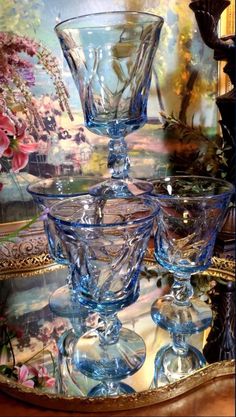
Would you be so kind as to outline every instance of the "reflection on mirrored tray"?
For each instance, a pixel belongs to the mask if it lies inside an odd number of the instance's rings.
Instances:
[[[93,389],[97,385],[96,381],[83,374],[77,369],[75,359],[79,354],[82,359],[85,347],[92,346],[101,325],[97,313],[84,315],[83,325],[81,328],[81,315],[84,311],[74,304],[75,315],[69,318],[56,316],[49,308],[49,298],[53,291],[65,282],[65,278],[67,271],[64,266],[48,267],[29,275],[13,274],[1,276],[0,303],[1,307],[0,320],[0,370],[1,374],[24,386],[51,393],[58,393],[68,396],[86,397]],[[169,333],[156,325],[152,319],[150,312],[153,302],[159,297],[169,292],[172,282],[172,275],[159,268],[154,262],[146,261],[142,265],[140,282],[141,286],[140,295],[136,302],[125,308],[119,314],[119,318],[124,328],[133,331],[143,339],[146,347],[146,358],[140,369],[132,375],[125,378],[122,383],[127,384],[135,392],[140,392],[148,389],[153,386],[155,355],[160,348],[170,342]],[[205,274],[195,276],[193,283],[195,293],[206,302],[210,302],[207,292],[215,285],[215,270],[213,276],[210,269]],[[209,329],[199,334],[195,334],[190,337],[191,345],[202,352],[208,333]]]

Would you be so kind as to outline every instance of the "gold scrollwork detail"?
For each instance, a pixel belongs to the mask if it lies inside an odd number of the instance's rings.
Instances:
[[[3,262],[5,266],[9,263],[9,268],[16,259],[34,257],[49,251],[48,250],[48,245],[46,236],[42,234],[43,235],[32,236],[34,237],[21,238],[15,242],[6,242],[0,246],[0,260],[0,267]]]
[[[212,257],[212,266],[215,268],[226,271],[229,271],[235,274],[235,261],[228,259],[224,258]]]
[[[39,237],[28,239],[21,239],[19,242],[13,243],[4,244],[0,249],[0,255],[1,259],[18,258],[28,256],[32,256],[37,255],[46,251],[47,251],[47,242],[46,238],[43,237],[45,236],[37,236]]]
[[[16,258],[4,259],[0,261],[0,269],[1,273],[0,276],[1,280],[6,274],[8,275],[12,273],[17,273],[18,275],[22,274],[27,275],[35,274],[36,270],[41,270],[41,269],[54,264],[50,255],[46,252],[35,256],[23,257]]]

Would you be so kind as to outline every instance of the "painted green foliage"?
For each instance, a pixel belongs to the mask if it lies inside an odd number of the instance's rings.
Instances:
[[[22,1],[8,0],[0,0],[0,30],[14,32],[21,35],[34,36],[36,28],[40,25],[41,17],[42,1],[38,0],[26,0]]]

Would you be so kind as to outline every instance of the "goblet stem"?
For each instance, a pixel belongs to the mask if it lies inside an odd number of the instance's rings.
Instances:
[[[110,139],[109,146],[108,163],[108,167],[111,171],[111,177],[114,179],[124,179],[128,178],[129,171],[130,167],[130,161],[128,155],[128,151],[127,144],[124,137],[122,136],[120,137],[113,137]]]
[[[177,333],[173,333],[171,334],[173,345],[173,351],[174,351],[176,355],[182,356],[186,356],[187,353],[189,349],[189,346],[186,340],[189,336],[190,335]]]
[[[74,267],[70,264],[68,266],[68,272],[66,278],[66,284],[67,284],[69,289],[72,290],[73,288],[72,276],[73,270]]]
[[[97,361],[93,364],[96,366],[92,374],[93,377],[98,375],[101,382],[89,391],[88,395],[93,397],[100,396],[106,397],[109,396],[116,396],[121,394],[134,393],[134,389],[128,385],[120,381],[121,379],[133,374],[135,372],[142,366],[145,358],[145,346],[143,340],[133,332],[127,329],[122,328],[122,325],[116,314],[108,315],[102,315],[100,324],[97,329],[98,339],[98,346],[96,350],[97,354],[100,350],[101,358],[101,364]],[[82,372],[88,375],[85,371],[86,369],[82,367]]]
[[[89,392],[89,396],[94,397],[99,396],[108,397],[117,396],[123,394],[131,394],[135,392],[133,388],[132,388],[128,385],[124,383],[111,381],[105,381],[96,386]]]
[[[172,332],[171,335],[172,339],[172,343],[164,346],[158,351],[155,358],[154,367],[154,387],[159,387],[173,382],[189,375],[198,369],[203,367],[206,363],[205,359],[201,352],[193,346],[187,343],[187,339],[189,336],[189,334],[176,333]]]
[[[116,395],[119,393],[119,384],[118,382],[110,381],[106,381],[108,382],[104,382],[104,388],[109,396]]]
[[[176,305],[190,307],[191,303],[190,299],[192,298],[194,293],[190,278],[190,275],[176,274],[174,276],[174,281],[172,285],[171,292],[172,297],[173,296],[174,300],[175,301],[173,301]]]
[[[97,330],[98,332],[100,345],[104,347],[107,345],[111,345],[117,343],[119,338],[120,330],[122,326],[122,325],[116,314],[114,314],[110,316],[105,315],[101,315],[101,320]]]
[[[197,297],[194,297],[194,292],[189,274],[184,275],[175,273],[174,280],[169,294],[158,299],[153,304],[151,310],[151,314],[154,321],[157,324],[162,328],[176,334],[190,334],[199,333],[211,325],[212,317],[212,313],[210,307],[203,301]]]

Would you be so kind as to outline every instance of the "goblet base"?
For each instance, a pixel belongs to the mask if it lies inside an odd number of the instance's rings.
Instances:
[[[58,352],[57,365],[56,392],[59,394],[79,396],[83,397],[86,396],[91,384],[89,380],[85,375],[80,372],[74,370],[72,365],[73,355],[73,348],[75,344],[79,337],[72,327],[63,333],[60,337],[57,342]]]
[[[158,351],[155,358],[154,369],[154,387],[160,387],[178,380],[189,375],[199,369],[206,365],[206,361],[204,357],[200,351],[191,345],[187,345],[188,349],[185,353],[181,354],[175,352],[172,344],[168,344],[162,348]]]
[[[112,178],[93,186],[89,189],[89,193],[94,196],[110,198],[121,198],[135,196],[149,193],[153,190],[153,185],[147,181],[136,179],[126,178],[128,179],[112,179]]]
[[[132,394],[136,391],[135,390],[127,384],[123,383],[116,383],[110,382],[112,383],[104,384],[106,383],[101,383],[92,388],[87,395],[90,397],[109,397],[116,396],[124,394]]]
[[[73,317],[77,314],[78,315],[79,308],[78,305],[73,298],[73,291],[67,286],[69,285],[64,285],[59,288],[53,292],[50,296],[49,301],[49,306],[52,312],[59,316],[64,317]]]
[[[79,338],[77,342],[74,346],[73,362],[73,366],[82,373],[90,378],[101,381],[112,382],[117,382],[138,371],[145,361],[146,353],[145,343],[141,337],[133,331],[125,328],[121,328],[119,334],[119,338],[116,343],[102,345],[100,342],[99,332],[88,333]]]
[[[154,302],[151,308],[151,315],[154,322],[162,328],[172,333],[187,334],[193,334],[198,333],[204,330],[210,326],[212,321],[212,312],[209,306],[203,301],[198,298],[192,298],[190,301],[190,305],[181,306],[174,302],[174,298],[170,295],[165,296],[160,298]]]

